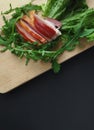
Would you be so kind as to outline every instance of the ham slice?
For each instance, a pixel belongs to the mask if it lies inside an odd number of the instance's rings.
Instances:
[[[31,16],[29,17],[26,15],[25,14],[22,18],[22,20],[24,20],[34,31],[35,29],[36,34],[37,33],[45,39],[46,41],[50,41],[50,39],[41,33],[39,31],[35,26],[34,21],[33,15],[31,18]]]
[[[61,22],[58,21],[58,20],[50,18],[48,18],[44,19],[50,22],[58,29],[60,29],[61,25],[62,26]]]
[[[17,23],[16,24],[17,30],[22,36],[25,40],[32,42],[36,42],[37,40],[32,37],[25,29],[23,29],[19,22]]]
[[[35,14],[34,17],[34,24],[38,31],[43,35],[47,37],[51,40],[52,40],[59,36],[60,34],[61,36],[61,32],[50,22],[44,19],[39,17],[39,16]]]
[[[61,23],[58,21],[54,19],[48,18],[44,18],[40,16],[37,14],[35,14],[35,11],[30,11],[29,13],[28,11],[28,15],[29,16],[25,15],[18,21],[16,25],[17,27],[18,32],[22,35],[24,39],[26,39],[31,42],[35,42],[36,41],[40,43],[46,43],[47,41],[51,41],[55,39],[60,35],[61,35],[61,31],[60,33],[59,28],[61,27]]]
[[[47,40],[37,33],[28,23],[23,20],[20,20],[20,25],[33,37],[42,43],[46,43],[47,41]]]

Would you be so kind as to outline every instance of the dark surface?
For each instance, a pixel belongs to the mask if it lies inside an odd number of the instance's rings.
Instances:
[[[59,74],[54,74],[51,70],[40,76],[34,79],[14,90],[6,94],[2,95],[0,95],[0,130],[94,130],[94,97],[94,48],[91,48],[85,52],[73,58],[62,64],[62,68]]]

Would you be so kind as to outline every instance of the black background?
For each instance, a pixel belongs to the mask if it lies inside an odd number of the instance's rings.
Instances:
[[[0,130],[94,130],[94,76],[94,47],[86,51],[63,63],[62,66],[61,70],[58,74],[54,74],[51,70],[30,81],[14,90],[8,93],[3,95],[1,93],[0,98]]]

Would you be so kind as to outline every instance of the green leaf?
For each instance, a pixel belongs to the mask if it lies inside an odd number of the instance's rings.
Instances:
[[[43,15],[49,17],[57,19],[60,19],[61,21],[61,17],[63,19],[65,17],[69,14],[70,14],[74,11],[75,12],[79,10],[84,10],[88,8],[87,3],[86,5],[86,0],[79,0],[81,1],[75,0],[47,0],[47,3],[42,7],[44,12],[43,11]]]
[[[61,65],[56,61],[58,60],[53,60],[52,63],[52,68],[55,73],[58,73],[60,70]]]
[[[91,34],[87,36],[88,41],[94,41],[94,33]]]
[[[92,28],[90,29],[85,29],[80,35],[81,38],[86,37],[91,34],[94,33],[94,29]]]

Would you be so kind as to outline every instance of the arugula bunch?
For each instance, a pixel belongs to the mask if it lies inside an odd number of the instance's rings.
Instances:
[[[11,3],[10,5],[10,9],[7,11],[3,13],[1,13],[5,24],[3,26],[1,30],[0,39],[0,45],[2,45],[4,46],[3,50],[0,50],[3,52],[7,50],[9,50],[14,54],[21,58],[25,57],[26,59],[26,64],[28,64],[29,60],[32,59],[36,61],[39,60],[41,60],[45,62],[49,62],[52,63],[52,67],[54,71],[54,72],[58,72],[60,70],[60,66],[57,61],[58,61],[58,56],[64,52],[65,50],[70,51],[74,49],[79,44],[79,39],[85,37],[90,41],[94,41],[94,9],[89,9],[86,3],[86,0],[80,0],[78,3],[78,0],[48,0],[46,4],[40,6],[30,3],[21,7],[12,8]],[[41,11],[43,15],[43,16],[57,19],[61,21],[62,22],[62,26],[61,29],[62,35],[60,36],[56,39],[43,45],[36,45],[39,43],[35,42],[31,44],[30,42],[26,42],[22,37],[16,30],[15,25],[18,20],[25,14],[26,14],[31,10]],[[10,14],[11,12],[11,17],[10,19],[6,19],[6,15]],[[61,43],[60,47],[58,47],[58,44]]]

